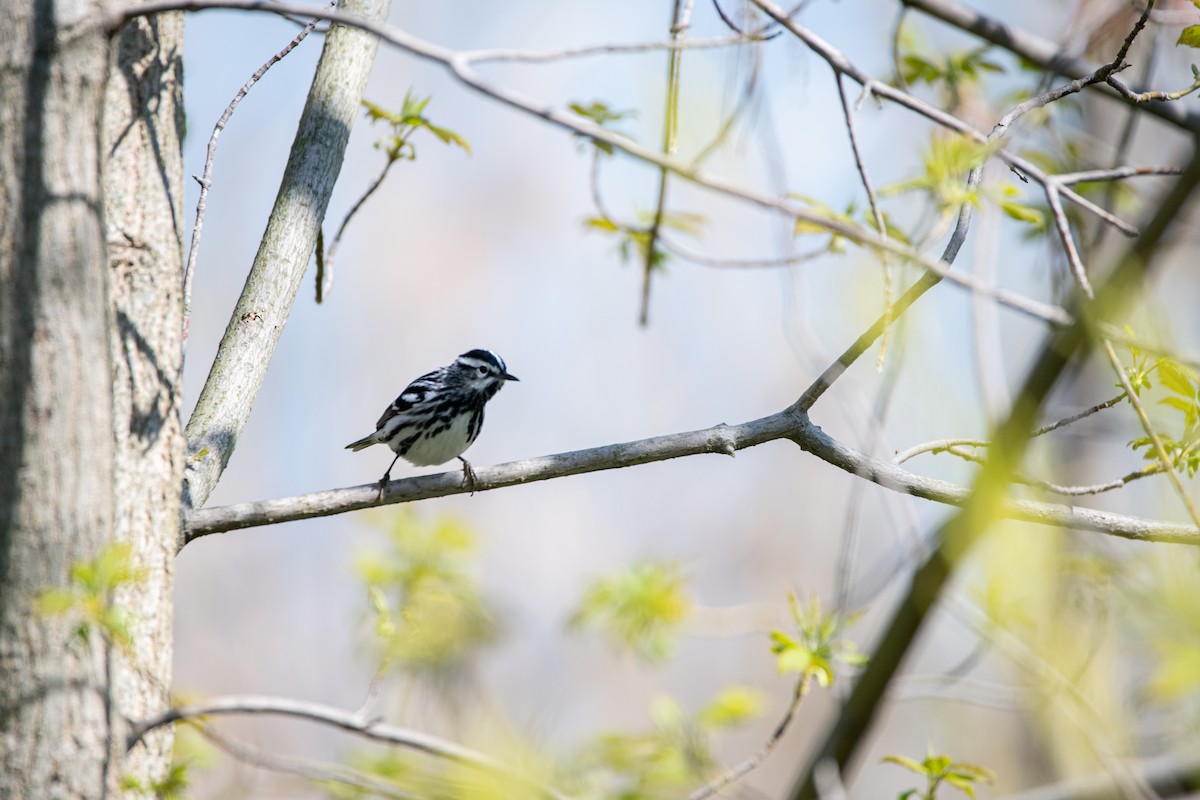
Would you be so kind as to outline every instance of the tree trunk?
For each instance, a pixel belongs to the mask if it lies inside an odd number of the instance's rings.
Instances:
[[[101,206],[99,134],[108,51],[102,31],[62,33],[100,11],[97,2],[86,0],[7,0],[4,25],[0,25],[0,676],[0,798],[98,798],[114,783],[115,761],[123,749],[108,687],[109,648],[94,636],[85,647],[68,617],[42,614],[35,607],[38,595],[49,588],[72,586],[72,566],[96,557],[114,533],[113,374],[109,348],[110,312]]]
[[[143,577],[123,590],[117,600],[129,617],[132,645],[118,665],[113,688],[117,706],[125,718],[144,719],[169,705],[168,689],[171,685],[174,563],[180,526],[180,500],[186,451],[181,419],[183,241],[184,229],[181,138],[183,134],[182,71],[183,20],[180,12],[133,20],[117,34],[106,94],[102,136],[104,208],[113,316],[110,343],[114,370],[115,498],[115,538],[130,545],[135,563]],[[163,727],[131,752],[121,771],[145,787],[162,778],[171,759],[172,729]]]

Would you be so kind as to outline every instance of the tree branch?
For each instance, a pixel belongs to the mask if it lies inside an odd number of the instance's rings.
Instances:
[[[830,437],[804,414],[789,410],[739,425],[727,425],[484,467],[476,467],[476,492],[597,471],[615,469],[705,453],[732,455],[739,450],[778,440],[789,440],[829,464],[889,489],[936,502],[959,506],[966,502],[970,492],[966,487],[916,474],[853,449]],[[284,498],[193,510],[187,514],[183,545],[205,535],[464,493],[461,472],[456,471],[392,481],[381,493],[375,483]],[[1068,505],[1009,499],[1001,509],[1004,517],[1049,525],[1095,531],[1129,539],[1200,545],[1200,531],[1194,527]]]
[[[951,0],[899,0],[903,6],[921,11],[961,30],[967,31],[1047,70],[1071,78],[1078,78],[1095,72],[1099,66],[1087,60],[1062,52],[1056,44],[1026,31],[1010,26]],[[1135,106],[1167,122],[1189,131],[1200,132],[1200,114],[1188,111],[1178,104],[1156,103]],[[1116,99],[1120,97],[1119,90],[1105,83],[1097,85],[1106,95]],[[1141,90],[1128,90],[1133,94],[1142,94]]]
[[[883,250],[951,282],[977,292],[1030,317],[1062,328],[1074,322],[1061,307],[1037,301],[1019,294],[987,285],[968,274],[953,270],[908,245],[869,229],[831,218],[801,205],[702,172],[695,166],[661,154],[635,142],[556,108],[545,106],[512,91],[488,83],[472,69],[472,53],[454,51],[435,45],[394,27],[338,11],[329,11],[292,3],[263,0],[154,0],[142,4],[116,9],[102,23],[109,28],[117,27],[127,19],[166,10],[242,9],[314,17],[362,29],[415,56],[445,65],[461,83],[510,107],[538,117],[578,135],[604,143],[651,166],[659,166],[699,186],[787,216],[817,225],[861,246]],[[947,127],[983,142],[987,137],[960,120],[903,93],[872,81],[855,68],[850,77],[870,82],[875,91]],[[1039,183],[1051,179],[1041,169],[1026,160],[1002,150],[997,155]],[[1087,210],[1099,214],[1131,236],[1136,230],[1064,187],[1062,192]]]
[[[252,266],[186,430],[189,457],[183,500],[188,507],[202,506],[221,477],[246,422],[306,270],[342,160],[379,42],[356,28],[338,26],[329,31],[272,213]],[[347,0],[346,6],[370,19],[384,19],[391,0]]]
[[[133,723],[126,745],[127,750],[131,749],[149,732],[160,727],[193,718],[229,714],[258,714],[286,716],[328,725],[369,739],[418,751],[431,756],[458,763],[492,774],[534,785],[529,779],[496,759],[450,741],[417,731],[392,725],[338,708],[296,699],[254,695],[236,695],[216,699],[203,703],[172,708],[150,719]],[[555,800],[566,800],[565,796],[548,787],[536,786],[539,793]]]
[[[687,796],[686,800],[704,800],[720,792],[728,785],[742,778],[760,766],[773,751],[791,724],[802,702],[809,690],[812,678],[806,675],[797,680],[792,699],[783,716],[765,742],[753,754],[696,790]]]

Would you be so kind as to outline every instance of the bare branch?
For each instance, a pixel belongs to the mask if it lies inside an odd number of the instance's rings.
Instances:
[[[1108,169],[1102,169],[1065,173],[1055,176],[1058,183],[1068,185],[1085,182],[1114,181],[1133,177],[1148,176],[1172,176],[1181,174],[1182,167],[1136,167],[1127,166]]]
[[[1046,70],[1072,78],[1078,78],[1095,72],[1098,66],[1082,58],[1062,52],[1055,43],[1001,22],[953,0],[900,0],[905,7],[918,10],[953,26],[971,33],[1040,66]],[[1160,119],[1193,132],[1200,131],[1200,114],[1186,110],[1177,104],[1158,103],[1140,107]],[[1099,84],[1098,88],[1103,89],[1112,97],[1117,97],[1117,89],[1109,84]]]
[[[338,11],[326,11],[297,4],[262,0],[154,0],[143,4],[115,9],[107,18],[105,27],[114,28],[129,18],[170,10],[238,9],[311,16],[362,29],[418,57],[446,65],[463,84],[510,107],[538,117],[571,132],[604,143],[643,162],[668,169],[672,173],[699,186],[802,221],[818,225],[854,243],[888,252],[937,276],[981,294],[1040,321],[1059,326],[1071,325],[1072,319],[1061,307],[1037,301],[1012,292],[987,286],[968,274],[950,270],[943,264],[909,246],[874,231],[824,216],[802,205],[765,194],[701,172],[695,166],[665,156],[614,133],[549,106],[544,106],[515,92],[488,83],[473,71],[464,55],[421,40],[397,28]],[[905,103],[951,128],[984,140],[985,136],[963,122],[901,93],[891,92],[905,98]],[[1037,181],[1050,179],[1037,166],[1000,150],[1000,155]],[[1108,215],[1126,233],[1135,232],[1130,226]],[[1091,211],[1098,207],[1079,197],[1076,201]],[[871,82],[877,93],[887,88],[883,83]],[[1064,194],[1076,200],[1076,196],[1064,189]]]
[[[418,751],[434,757],[462,764],[487,773],[521,781],[553,800],[566,800],[565,796],[548,787],[533,785],[528,778],[496,759],[447,740],[424,733],[384,723],[333,707],[295,699],[255,695],[244,695],[219,698],[203,703],[173,708],[147,720],[132,723],[126,749],[131,749],[149,732],[159,727],[194,718],[231,714],[257,714],[286,716],[332,726],[369,739]]]
[[[1007,125],[987,136],[962,120],[936,107],[930,105],[900,90],[872,78],[852,63],[837,49],[811,31],[799,25],[770,0],[750,0],[792,33],[837,72],[848,76],[879,97],[888,99],[950,130],[955,131],[981,143],[986,143],[1003,133]],[[1030,161],[1000,148],[995,154],[1012,168],[1044,185],[1054,179]],[[1136,229],[1075,192],[1064,188],[1063,193],[1080,206],[1116,227],[1128,236],[1137,235]],[[1052,91],[1043,103],[1050,102],[1099,80],[1115,71],[1116,66],[1110,64],[1099,67],[1084,79]],[[1022,105],[1020,113],[1010,112],[1009,124],[1031,107],[1038,98],[1033,98]]]
[[[733,455],[736,451],[776,440],[789,440],[831,465],[892,490],[950,505],[962,505],[970,493],[966,487],[914,474],[887,462],[870,457],[833,439],[803,415],[790,410],[739,425],[727,425],[485,467],[476,467],[475,492],[603,470],[616,469],[704,453]],[[187,515],[184,544],[205,535],[468,492],[458,471],[391,481],[380,494],[376,483],[285,498],[194,510]],[[1140,540],[1200,544],[1200,528],[1110,513],[1087,508],[1013,499],[1003,506],[1002,516],[1048,525],[1087,530]]]

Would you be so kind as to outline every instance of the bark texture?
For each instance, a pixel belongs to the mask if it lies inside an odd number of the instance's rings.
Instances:
[[[0,677],[0,798],[98,798],[112,786],[122,742],[108,689],[109,649],[94,636],[90,647],[84,647],[69,617],[41,614],[34,606],[45,589],[72,586],[72,567],[95,557],[110,539],[114,520],[112,370],[108,340],[111,319],[101,207],[99,135],[108,54],[107,41],[101,31],[62,33],[100,11],[96,0],[6,0],[0,35]]]
[[[171,686],[174,562],[180,523],[180,500],[186,451],[180,414],[182,357],[183,199],[181,139],[184,129],[182,98],[183,15],[178,12],[134,19],[116,35],[107,89],[102,133],[104,205],[113,323],[109,336],[113,365],[115,465],[115,538],[129,545],[142,578],[121,591],[118,600],[129,621],[132,644],[119,658],[112,687],[122,717],[144,720],[170,704],[167,687]],[[146,739],[130,753],[121,770],[144,787],[162,779],[171,759],[172,731],[168,728]]]

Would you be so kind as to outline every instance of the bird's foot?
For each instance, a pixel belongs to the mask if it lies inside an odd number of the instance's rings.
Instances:
[[[378,491],[377,501],[382,499],[383,493],[390,480],[390,468],[377,483]]]
[[[460,456],[459,459],[463,465],[464,483],[464,487],[468,488],[470,495],[474,495],[476,488],[476,475],[470,462]]]

